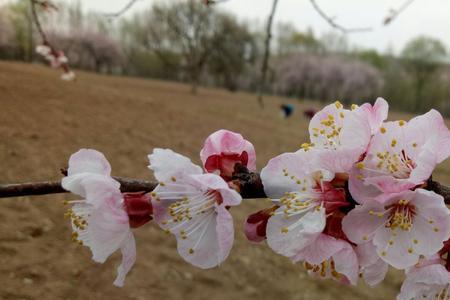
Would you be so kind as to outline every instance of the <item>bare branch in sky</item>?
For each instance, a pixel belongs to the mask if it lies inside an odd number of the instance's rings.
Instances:
[[[323,19],[332,27],[345,33],[362,32],[370,31],[373,29],[370,27],[351,28],[347,28],[339,24],[335,21],[335,18],[330,16],[324,12],[321,7],[317,4],[316,0],[310,0],[311,3],[314,8]]]
[[[112,13],[105,13],[104,15],[107,17],[111,18],[115,18],[119,17],[128,11],[138,0],[130,0],[123,8],[116,12]]]
[[[392,9],[390,10],[388,15],[385,18],[382,24],[386,26],[390,24],[416,0],[406,0],[401,6],[396,9]]]

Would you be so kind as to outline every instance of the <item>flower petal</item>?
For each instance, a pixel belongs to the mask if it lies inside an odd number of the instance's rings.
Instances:
[[[374,237],[375,233],[379,228],[383,227],[386,222],[388,216],[384,213],[384,209],[383,205],[375,201],[367,201],[362,205],[357,206],[345,216],[342,222],[342,227],[344,232],[349,239],[351,241],[357,244],[362,244],[368,242]]]
[[[187,175],[198,174],[202,174],[202,169],[198,166],[192,163],[190,159],[184,156],[174,152],[169,149],[165,149],[155,148],[152,154],[148,156],[150,163],[149,167],[154,173],[155,178],[159,181],[162,182],[168,181],[172,179],[172,177],[177,177]]]
[[[275,211],[275,215],[269,219],[267,227],[267,240],[268,244],[275,252],[288,257],[293,257],[301,250],[312,243],[320,234],[324,230],[326,221],[325,213],[325,209],[321,208],[318,210],[314,208],[304,214],[295,215],[288,218],[283,215],[284,207],[281,207]]]
[[[68,176],[81,173],[92,173],[106,176],[110,176],[111,171],[111,167],[109,163],[105,157],[101,152],[91,149],[80,149],[79,151],[71,155],[69,161]]]
[[[309,151],[307,152],[285,153],[271,159],[261,172],[261,177],[265,192],[271,198],[281,198],[286,192],[297,191],[303,186],[306,188],[305,193],[315,187],[316,183],[311,177],[312,170],[311,165],[313,158],[313,153]]]
[[[136,245],[135,241],[134,236],[130,231],[127,238],[123,241],[120,248],[122,253],[122,260],[117,270],[118,274],[114,282],[115,286],[121,287],[124,285],[124,281],[126,276],[133,266],[136,260]]]
[[[211,190],[218,191],[222,198],[224,205],[234,206],[241,204],[242,198],[239,193],[229,187],[227,183],[219,176],[215,174],[202,174],[198,175],[192,175],[188,177],[193,180],[198,187],[205,191]]]

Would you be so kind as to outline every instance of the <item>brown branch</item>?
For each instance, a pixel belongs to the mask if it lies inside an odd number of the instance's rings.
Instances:
[[[0,185],[0,198],[24,196],[42,195],[47,194],[68,193],[68,191],[62,188],[60,181],[45,181],[43,182],[22,183],[18,184],[6,184]],[[155,182],[126,178],[118,177],[114,177],[121,185],[121,192],[136,192],[140,191],[149,192],[153,190],[156,187],[157,183]]]
[[[390,12],[385,18],[383,22],[383,25],[389,25],[393,21],[404,11],[416,0],[406,0],[399,8],[395,9],[391,9]]]
[[[278,0],[273,0],[272,8],[267,21],[266,30],[266,36],[264,44],[264,52],[259,83],[258,84],[258,94],[257,98],[259,103],[262,108],[264,107],[263,99],[262,96],[266,81],[268,67],[268,63],[270,55],[270,43],[272,36],[272,29],[273,19],[277,8]]]
[[[47,181],[43,182],[37,182],[13,184],[0,184],[0,198],[28,196],[63,193],[69,193],[62,188],[60,181]],[[259,173],[249,172],[247,168],[239,164],[237,164],[229,185],[239,191],[243,198],[249,199],[256,198],[268,198],[266,197]],[[122,192],[150,192],[159,184],[155,181],[148,181],[137,179],[118,177],[112,177],[120,183]],[[438,182],[434,181],[430,178],[423,187],[428,190],[432,191],[442,196],[446,204],[450,206],[450,187],[443,185]]]
[[[371,27],[351,28],[346,28],[334,21],[334,18],[331,17],[324,12],[317,3],[316,0],[310,0],[311,3],[314,8],[323,19],[332,27],[344,33],[349,33],[360,32],[371,31],[372,29]]]

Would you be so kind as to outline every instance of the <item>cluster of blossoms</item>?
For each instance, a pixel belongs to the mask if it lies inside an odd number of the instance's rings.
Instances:
[[[384,279],[389,266],[406,271],[407,275],[397,299],[450,299],[450,212],[441,195],[427,189],[427,183],[435,167],[450,155],[450,134],[441,115],[434,110],[408,121],[387,122],[388,104],[380,97],[373,106],[368,103],[347,109],[339,102],[329,105],[314,115],[309,126],[310,142],[303,144],[297,152],[282,154],[270,160],[262,170],[260,176],[265,193],[274,205],[248,216],[244,228],[245,235],[252,242],[266,242],[275,252],[304,265],[310,275],[320,278],[330,278],[346,284],[356,285],[360,277],[370,286],[375,286]],[[122,263],[119,267],[116,285],[122,285],[125,275],[134,263],[136,254],[134,238],[131,229],[142,226],[153,218],[162,229],[176,237],[179,253],[184,260],[200,268],[212,268],[222,263],[230,253],[234,238],[234,229],[230,208],[240,204],[242,199],[234,179],[238,169],[256,171],[256,157],[254,147],[239,134],[221,129],[208,137],[200,153],[203,169],[193,163],[186,157],[167,149],[156,149],[149,155],[150,167],[159,183],[151,193],[121,194],[119,183],[110,176],[110,166],[102,154],[93,150],[81,150],[70,157],[68,175],[63,181],[63,187],[86,199],[74,202],[67,214],[72,220],[73,240],[88,246],[91,250],[95,261],[102,262],[113,252],[120,248],[123,255]]]
[[[38,45],[36,48],[36,52],[42,56],[46,60],[49,62],[51,67],[56,69],[60,68],[63,70],[63,74],[61,75],[61,79],[67,81],[71,81],[75,79],[75,74],[69,69],[68,64],[68,59],[65,55],[63,51],[56,51],[51,47],[47,44],[44,43],[43,45]]]

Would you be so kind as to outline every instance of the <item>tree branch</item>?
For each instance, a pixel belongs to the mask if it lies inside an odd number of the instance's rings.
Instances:
[[[68,191],[62,188],[60,181],[46,181],[42,182],[21,183],[17,184],[0,184],[0,198],[24,196],[43,195],[47,194],[68,193]],[[149,192],[153,190],[156,186],[158,182],[146,181],[142,180],[119,177],[114,177],[121,185],[121,192],[136,192],[140,191]]]
[[[273,0],[271,11],[268,18],[266,28],[266,35],[264,45],[264,52],[263,59],[261,67],[261,72],[259,81],[258,86],[258,91],[257,98],[259,103],[262,108],[264,107],[263,99],[262,96],[266,81],[268,67],[268,63],[270,55],[270,43],[272,36],[272,29],[273,19],[277,8],[278,0]]]
[[[61,181],[45,181],[43,182],[36,182],[12,184],[0,184],[0,198],[27,196],[41,195],[63,193],[69,193],[61,187]],[[240,193],[242,197],[247,199],[258,198],[267,198],[259,173],[249,172],[247,168],[239,164],[237,164],[229,185]],[[120,188],[122,192],[150,192],[156,188],[158,182],[136,179],[120,177],[112,177],[121,184]],[[446,204],[450,206],[450,188],[438,182],[434,181],[430,178],[426,183],[423,188],[434,192],[442,196]]]
[[[416,0],[406,0],[399,8],[395,9],[391,9],[389,13],[385,18],[383,22],[383,23],[385,26],[390,24],[393,21],[405,10]]]
[[[112,13],[106,13],[103,15],[109,18],[115,18],[119,17],[125,13],[130,9],[132,8],[132,6],[139,0],[130,0],[122,9],[116,12]]]
[[[326,14],[320,7],[315,0],[310,0],[311,3],[314,8],[318,13],[325,21],[329,23],[330,26],[344,33],[363,32],[367,31],[371,31],[372,29],[371,27],[351,28],[347,28],[335,22],[333,18]]]

